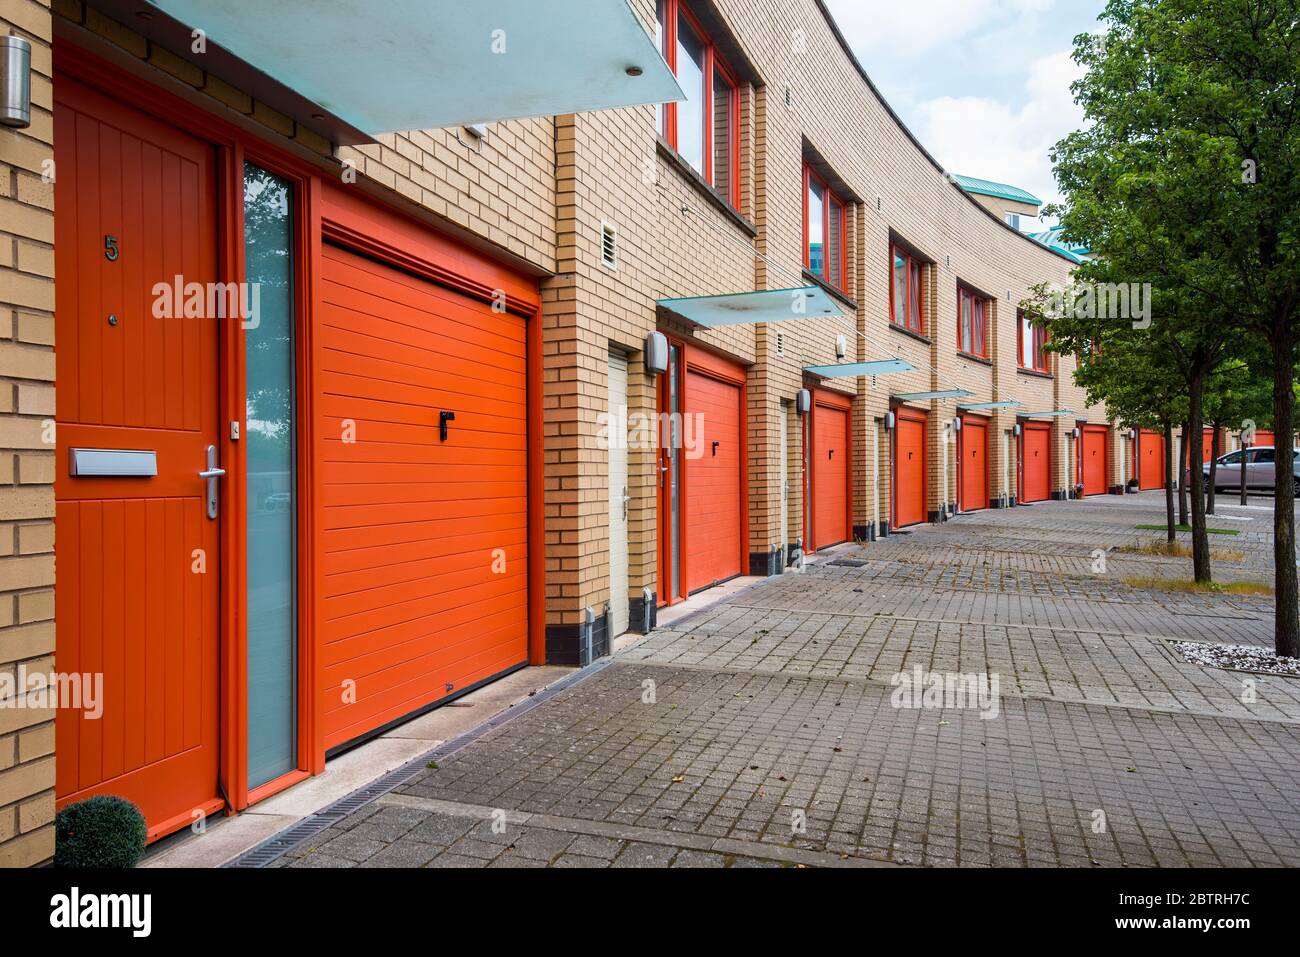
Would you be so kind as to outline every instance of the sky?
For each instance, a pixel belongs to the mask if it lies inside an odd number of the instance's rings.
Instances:
[[[1018,185],[1046,202],[1060,201],[1048,154],[1053,144],[1081,124],[1081,110],[1073,103],[1069,85],[1081,72],[1071,59],[1074,36],[1099,29],[1096,20],[1105,0],[827,0],[828,6],[857,57],[891,106],[946,171]]]

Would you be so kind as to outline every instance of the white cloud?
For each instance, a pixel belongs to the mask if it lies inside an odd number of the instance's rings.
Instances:
[[[859,56],[881,51],[893,56],[918,56],[1005,19],[1026,16],[1050,10],[1056,0],[868,0],[828,0],[828,7],[840,28]]]
[[[1036,59],[1028,63],[1023,106],[1015,107],[986,97],[968,96],[945,96],[924,101],[916,106],[917,128],[913,131],[942,165],[951,172],[1005,182],[1028,190],[1048,203],[1061,199],[1051,173],[1048,151],[1060,139],[1082,124],[1082,111],[1073,101],[1069,85],[1082,74],[1067,50]]]

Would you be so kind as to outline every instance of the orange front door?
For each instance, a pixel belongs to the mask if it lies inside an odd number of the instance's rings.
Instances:
[[[1051,488],[1051,434],[1050,425],[1030,422],[1022,425],[1022,483],[1021,502],[1034,502],[1047,500],[1050,496]]]
[[[926,448],[927,414],[916,410],[900,408],[896,410],[894,465],[894,514],[892,528],[902,528],[926,521]]]
[[[323,359],[317,374],[323,519],[320,561],[323,584],[316,638],[320,656],[325,748],[336,746],[528,660],[526,320],[482,301],[333,245],[323,246],[322,293],[318,324]]]
[[[1214,428],[1207,428],[1203,430],[1202,453],[1202,464],[1209,464],[1213,457],[1213,450]]]
[[[60,805],[95,794],[118,794],[141,806],[153,837],[190,823],[194,811],[218,808],[220,519],[209,518],[203,470],[209,446],[218,446],[218,322],[215,318],[156,317],[154,284],[211,283],[218,279],[216,196],[213,151],[197,140],[61,77],[55,86],[56,196],[57,480],[57,671],[66,674],[103,674],[102,715],[63,707],[56,716],[57,792]],[[157,475],[140,477],[69,475],[73,449],[133,450],[154,455]]]
[[[1105,426],[1085,425],[1083,429],[1081,448],[1082,460],[1082,479],[1085,496],[1105,494],[1107,490],[1107,442],[1109,431]]]
[[[961,480],[961,510],[968,511],[985,509],[989,506],[988,483],[988,420],[981,417],[963,416],[959,445]]]
[[[685,376],[685,408],[696,437],[685,451],[685,591],[689,594],[741,574],[741,511],[742,507],[741,452],[741,386],[689,368]]]
[[[1163,489],[1165,485],[1165,439],[1162,434],[1144,429],[1140,431],[1138,457],[1138,468],[1139,490]]]
[[[851,538],[848,496],[848,483],[850,452],[850,411],[837,404],[819,402],[815,405],[813,427],[814,439],[811,465],[813,473],[813,532],[811,548],[816,550],[847,541]]]

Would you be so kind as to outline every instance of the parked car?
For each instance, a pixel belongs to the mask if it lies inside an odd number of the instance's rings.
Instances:
[[[1218,457],[1215,478],[1215,491],[1241,490],[1242,456],[1246,455],[1245,468],[1245,477],[1247,489],[1272,490],[1276,485],[1275,449],[1270,445],[1237,450]],[[1292,479],[1296,484],[1297,494],[1300,494],[1300,449],[1296,449],[1293,458]],[[1210,468],[1207,462],[1203,467],[1203,474],[1208,487]]]

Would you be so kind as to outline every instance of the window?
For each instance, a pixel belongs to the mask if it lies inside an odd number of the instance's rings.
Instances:
[[[655,110],[660,131],[668,143],[717,193],[734,206],[738,195],[737,128],[738,102],[736,80],[699,23],[680,0],[657,0],[656,43],[686,95],[686,100],[659,105]]]
[[[804,168],[805,266],[809,272],[841,291],[847,289],[847,274],[845,258],[845,205],[822,178],[806,164]]]
[[[980,358],[988,358],[988,333],[989,301],[970,290],[963,287],[958,287],[958,347],[960,352]]]
[[[924,334],[922,299],[922,263],[899,247],[893,246],[892,251],[891,315],[893,324],[919,334]]]
[[[1022,312],[1018,312],[1018,339],[1017,362],[1020,368],[1046,373],[1050,371],[1045,347],[1050,338],[1049,332],[1046,327],[1036,324]]]

